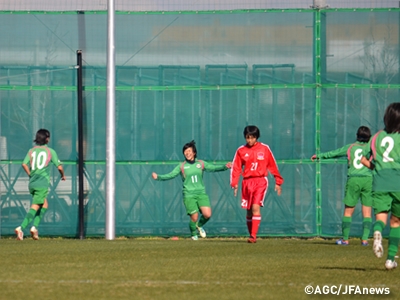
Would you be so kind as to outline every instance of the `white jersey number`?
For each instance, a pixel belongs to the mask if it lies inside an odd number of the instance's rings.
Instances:
[[[252,162],[251,167],[251,169],[249,170],[254,171],[257,169],[258,165],[258,164],[259,163],[255,162],[256,163]]]
[[[353,164],[354,168],[359,169],[360,169],[365,165],[361,164],[362,152],[364,150],[360,149],[357,149],[354,153],[355,158],[354,156]]]
[[[44,168],[47,160],[47,154],[45,151],[41,151],[38,155],[37,152],[32,152],[31,156],[32,158],[31,164],[31,168],[32,170],[39,169],[39,170]]]
[[[382,147],[386,148],[386,150],[383,154],[383,162],[392,162],[395,160],[389,156],[390,152],[393,150],[394,146],[394,141],[392,137],[390,137],[388,136],[383,139],[382,138],[381,145]]]
[[[191,176],[192,183],[197,183],[198,182],[197,177],[197,175],[192,175],[194,176]]]

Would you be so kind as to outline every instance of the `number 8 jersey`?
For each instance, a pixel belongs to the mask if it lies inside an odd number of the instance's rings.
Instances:
[[[375,166],[373,173],[373,191],[398,192],[400,191],[400,185],[399,181],[400,175],[400,133],[388,133],[385,131],[378,131],[371,139],[366,150],[365,150],[363,154],[367,158],[369,153],[374,158],[372,162]]]
[[[51,148],[46,145],[36,146],[30,149],[22,163],[28,165],[30,169],[29,189],[34,188],[48,188],[50,180],[50,161],[57,167],[62,164],[59,160],[56,152]]]
[[[347,156],[348,163],[348,167],[347,176],[350,177],[357,177],[372,176],[371,170],[370,170],[361,163],[361,159],[366,148],[368,150],[368,143],[357,142],[352,144],[348,144],[338,149],[318,154],[317,157],[319,159],[326,159],[338,157],[342,157]],[[365,157],[368,158],[371,156],[366,154]]]

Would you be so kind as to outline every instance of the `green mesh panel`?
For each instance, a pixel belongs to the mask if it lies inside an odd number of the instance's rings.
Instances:
[[[201,11],[116,13],[116,235],[147,235],[162,236],[188,234],[188,220],[182,202],[180,178],[166,182],[157,182],[151,179],[151,172],[167,173],[183,158],[182,147],[187,141],[196,140],[199,158],[216,163],[225,163],[233,158],[236,149],[245,142],[241,133],[246,125],[255,124],[261,128],[261,141],[270,145],[285,181],[282,196],[278,197],[273,190],[274,180],[270,177],[270,186],[262,213],[260,235],[299,236],[336,236],[341,234],[342,201],[346,179],[346,159],[340,159],[312,163],[309,158],[315,153],[332,150],[354,141],[357,128],[361,125],[369,126],[373,132],[381,129],[384,108],[399,97],[399,9],[337,9],[333,10],[294,9],[286,10]],[[80,13],[70,12],[2,12],[0,39],[7,42],[0,54],[0,148],[1,234],[9,235],[22,220],[30,204],[26,175],[20,165],[38,129],[43,127],[52,131],[50,146],[56,150],[65,166],[67,181],[61,183],[54,167],[49,197],[50,208],[40,228],[40,234],[70,236],[78,235],[77,116],[76,50],[83,50],[84,101],[85,231],[88,236],[105,234],[106,81],[107,16],[105,11]],[[206,227],[209,235],[246,235],[245,212],[240,207],[240,197],[234,197],[229,185],[229,172],[205,173],[205,185],[211,200],[213,215]],[[360,236],[362,219],[358,205],[350,234]]]

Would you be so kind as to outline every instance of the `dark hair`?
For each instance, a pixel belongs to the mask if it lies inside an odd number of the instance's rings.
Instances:
[[[190,142],[185,144],[183,147],[182,153],[184,153],[186,149],[191,148],[192,148],[192,149],[194,153],[194,158],[198,157],[197,156],[197,150],[195,145],[195,141],[193,140]]]
[[[390,133],[400,132],[400,102],[396,102],[389,104],[389,105],[386,109],[385,114],[383,119],[385,127],[385,132]]]
[[[46,129],[39,129],[36,134],[36,137],[34,141],[37,145],[44,145],[48,143],[48,138],[50,138],[50,132]]]
[[[371,136],[371,132],[369,128],[365,126],[361,126],[358,128],[357,135],[357,141],[361,142],[365,142],[366,143],[370,140]]]
[[[253,125],[250,125],[245,127],[243,133],[245,139],[247,135],[250,135],[256,137],[257,140],[260,136],[260,132],[258,127]]]

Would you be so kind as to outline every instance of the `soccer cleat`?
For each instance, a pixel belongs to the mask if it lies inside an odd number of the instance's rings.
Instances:
[[[393,261],[388,259],[387,261],[386,259],[385,266],[387,270],[389,270],[393,269],[397,267],[397,262],[393,260]]]
[[[196,225],[196,227],[201,237],[204,238],[206,237],[206,233],[204,229],[203,228]]]
[[[198,237],[196,234],[195,236],[191,236],[191,239],[195,241],[199,240],[198,239]]]
[[[374,232],[374,236],[373,251],[374,253],[377,258],[381,258],[382,257],[384,252],[382,244],[382,237],[381,232],[377,231]]]
[[[362,246],[368,246],[369,244],[367,240],[362,240],[361,243]]]
[[[339,245],[349,245],[349,242],[346,240],[340,239],[336,241],[336,244]]]
[[[249,243],[256,243],[256,238],[252,236],[250,236],[250,238],[246,241]]]
[[[24,234],[22,230],[21,231],[21,227],[17,227],[15,230],[15,232],[17,236],[16,240],[17,239],[18,240],[23,240]]]
[[[38,231],[35,226],[32,226],[30,230],[31,235],[34,240],[38,240],[38,238],[39,240]]]

